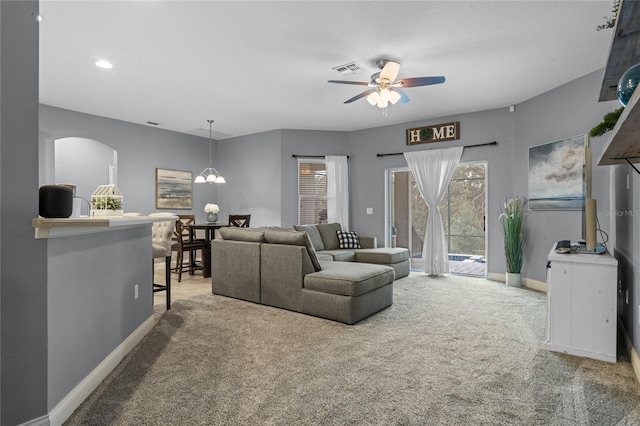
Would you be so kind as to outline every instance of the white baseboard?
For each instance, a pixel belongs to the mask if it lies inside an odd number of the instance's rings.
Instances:
[[[630,338],[620,318],[618,318],[618,327],[622,332],[625,342],[625,347],[630,359],[632,367],[634,371],[637,380],[640,382],[640,358],[638,354],[635,350],[633,346]]]
[[[504,273],[501,274],[497,273],[487,273],[485,277],[489,280],[502,282],[506,282],[506,278]]]
[[[529,278],[525,278],[524,281],[524,286],[533,290],[539,291],[540,292],[547,293],[548,289],[548,286],[547,282],[545,282],[534,280]]]
[[[50,425],[55,426],[61,425],[72,415],[75,410],[97,387],[106,377],[120,362],[149,332],[153,327],[155,323],[154,316],[152,315],[143,323],[130,335],[113,351],[87,376],[49,412],[49,417]]]
[[[547,293],[548,288],[547,283],[523,277],[523,287],[525,287],[540,292]],[[506,278],[504,273],[487,273],[486,278],[494,281],[505,282]]]
[[[46,426],[50,425],[49,418],[48,414],[43,416],[30,420],[27,422],[22,423],[18,426]]]

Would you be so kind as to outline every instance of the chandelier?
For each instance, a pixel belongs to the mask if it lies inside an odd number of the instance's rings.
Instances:
[[[225,179],[212,165],[212,124],[215,120],[206,120],[209,124],[210,128],[209,136],[209,156],[210,162],[209,167],[204,169],[194,180],[194,183],[226,183]]]

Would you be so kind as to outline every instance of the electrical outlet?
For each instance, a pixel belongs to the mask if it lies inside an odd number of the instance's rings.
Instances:
[[[137,283],[135,286],[134,284],[134,300],[137,300],[139,296],[139,287]]]
[[[366,214],[368,215],[372,215],[373,213],[373,208],[369,208],[371,207],[367,208],[366,209]]]

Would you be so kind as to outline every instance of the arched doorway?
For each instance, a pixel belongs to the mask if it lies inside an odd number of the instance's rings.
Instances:
[[[117,153],[113,148],[94,140],[75,137],[68,137],[54,140],[54,177],[55,183],[72,184],[76,186],[76,196],[88,200],[99,185],[110,184],[117,184]],[[82,214],[88,214],[88,208],[86,204],[82,209]]]

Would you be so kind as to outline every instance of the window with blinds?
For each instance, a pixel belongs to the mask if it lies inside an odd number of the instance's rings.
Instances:
[[[327,189],[326,168],[324,160],[298,159],[298,183],[299,205],[299,225],[327,223]]]

